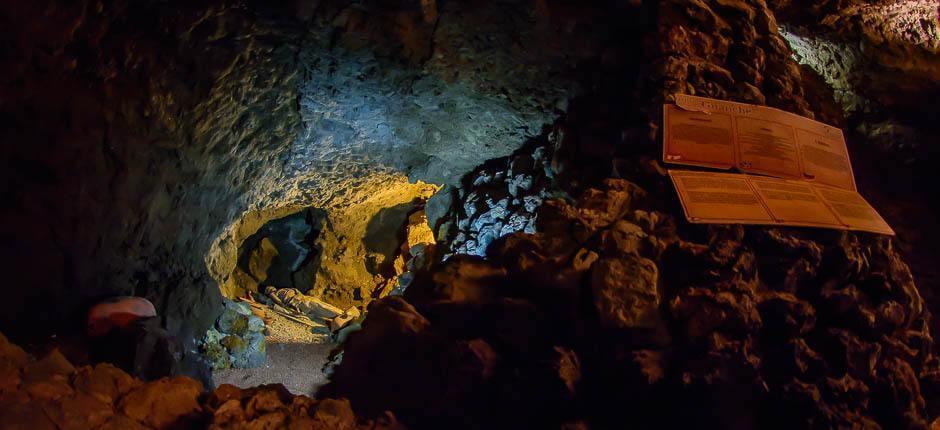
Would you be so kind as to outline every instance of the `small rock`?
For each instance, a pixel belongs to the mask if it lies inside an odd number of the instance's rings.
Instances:
[[[353,306],[348,309],[342,314],[336,317],[330,321],[330,329],[332,332],[336,332],[361,316],[361,313],[357,307]]]
[[[248,319],[248,330],[251,332],[263,332],[265,329],[265,324],[263,319],[255,315],[251,315]]]

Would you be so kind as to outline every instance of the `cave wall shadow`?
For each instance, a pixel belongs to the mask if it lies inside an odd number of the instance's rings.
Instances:
[[[382,209],[368,221],[365,234],[362,240],[365,248],[368,253],[380,254],[385,258],[380,262],[368,258],[365,263],[369,273],[388,277],[393,271],[394,259],[406,238],[402,227],[407,223],[409,215],[421,207],[421,201],[417,199],[410,202],[399,204],[395,206]]]

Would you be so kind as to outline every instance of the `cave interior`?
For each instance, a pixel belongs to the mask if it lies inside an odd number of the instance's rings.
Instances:
[[[99,1],[13,0],[2,8],[0,117],[2,194],[0,260],[7,275],[0,319],[0,427],[13,429],[138,428],[499,429],[503,428],[940,429],[940,357],[933,355],[940,307],[937,144],[940,140],[940,4],[935,0],[484,0]],[[833,127],[843,133],[853,186],[895,234],[817,227],[695,221],[668,171],[665,105],[676,105],[678,94],[770,107]]]

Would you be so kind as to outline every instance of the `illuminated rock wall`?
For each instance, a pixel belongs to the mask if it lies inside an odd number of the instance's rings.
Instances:
[[[5,197],[0,229],[3,269],[11,275],[4,289],[9,308],[0,315],[0,326],[13,336],[46,335],[62,327],[77,327],[86,304],[106,295],[135,294],[153,300],[169,331],[187,337],[206,330],[220,309],[220,284],[227,283],[238,244],[265,223],[309,205],[338,215],[365,201],[375,191],[421,180],[437,184],[452,182],[483,160],[508,154],[564,110],[567,97],[578,89],[577,65],[597,56],[608,31],[604,27],[573,27],[553,12],[521,2],[501,2],[465,10],[456,3],[403,2],[395,5],[350,5],[343,2],[300,2],[281,8],[254,2],[232,2],[210,7],[201,4],[112,0],[92,3],[21,2],[0,14],[10,52],[2,61],[2,178]],[[354,233],[337,232],[337,240],[357,240]],[[601,10],[576,12],[591,18]]]

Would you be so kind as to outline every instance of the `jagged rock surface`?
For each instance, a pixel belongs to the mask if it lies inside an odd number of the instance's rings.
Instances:
[[[258,367],[264,364],[266,358],[267,346],[265,335],[265,322],[258,316],[253,314],[249,305],[243,302],[235,302],[223,298],[223,310],[214,326],[209,329],[199,345],[201,351],[207,358],[213,369],[244,368]]]
[[[109,364],[75,367],[56,349],[40,360],[35,360],[0,333],[0,427],[7,429],[189,429],[204,428],[213,429],[292,428],[350,430],[404,429],[389,412],[373,420],[357,418],[346,399],[316,399],[292,395],[282,385],[268,385],[245,390],[225,384],[210,393],[205,392],[201,383],[186,377],[169,377],[149,382],[144,382]]]
[[[622,47],[625,53],[643,52],[637,63],[617,57],[599,65],[594,92],[572,100],[568,111],[548,133],[512,156],[476,170],[444,201],[449,207],[433,228],[478,236],[485,231],[457,225],[492,207],[472,204],[506,196],[507,160],[537,151],[550,155],[549,174],[542,187],[567,200],[546,200],[537,211],[535,234],[510,233],[470,252],[486,259],[457,254],[442,265],[417,275],[403,298],[387,298],[373,304],[360,332],[352,334],[326,393],[350,396],[354,408],[368,414],[386,406],[412,427],[560,428],[926,428],[937,416],[936,377],[938,368],[925,303],[893,239],[871,235],[819,230],[731,226],[693,226],[682,221],[681,210],[658,162],[658,129],[660,106],[678,92],[773,106],[839,126],[844,124],[842,110],[818,75],[796,63],[771,11],[763,1],[646,2],[636,8],[643,45]],[[407,388],[404,393],[372,392],[363,387],[376,383]],[[368,366],[369,360],[391,363],[381,369]],[[894,225],[908,225],[904,217],[891,217]],[[468,252],[467,245],[456,240],[454,250]],[[633,182],[611,181],[608,177],[628,178]]]
[[[618,428],[708,427],[731,428],[925,428],[940,412],[940,380],[924,302],[897,248],[911,254],[919,282],[934,264],[932,211],[884,195],[898,193],[893,159],[850,140],[850,152],[877,162],[857,165],[860,185],[899,233],[897,242],[865,234],[757,227],[686,225],[658,162],[658,112],[675,91],[773,106],[842,126],[842,109],[823,80],[795,62],[771,9],[762,0],[620,1],[616,9],[582,12],[554,2],[465,10],[455,1],[426,15],[418,3],[373,8],[309,7],[301,22],[322,11],[331,31],[342,47],[322,63],[298,61],[302,32],[291,19],[272,26],[252,9],[148,2],[136,9],[121,0],[53,7],[42,3],[2,16],[16,38],[3,79],[3,132],[21,145],[3,147],[3,183],[11,197],[2,218],[3,260],[13,277],[2,327],[42,330],[31,321],[63,322],[90,295],[134,292],[152,299],[173,334],[191,335],[214,322],[221,304],[202,263],[224,276],[225,252],[202,259],[210,244],[231,251],[265,221],[298,209],[289,205],[363,201],[360,185],[406,180],[402,171],[359,181],[342,169],[370,172],[369,155],[406,154],[386,161],[409,172],[453,178],[444,161],[448,136],[473,152],[470,136],[525,138],[556,109],[568,112],[530,146],[482,171],[434,209],[434,230],[478,235],[472,251],[489,259],[454,254],[446,264],[417,272],[405,295],[375,301],[361,331],[351,334],[329,390],[349,396],[357,412],[375,416],[388,408],[415,427]],[[320,414],[305,400],[283,398],[275,388],[216,394],[217,403],[197,399],[199,390],[184,377],[98,393],[119,426],[161,425],[182,416],[202,423],[293,422],[284,415],[299,410],[298,422]],[[1,412],[41,425],[62,418],[97,421],[109,411],[93,403],[74,416],[57,409],[88,381],[58,357],[33,363],[3,342]],[[405,73],[415,93],[447,86],[467,74],[497,115],[518,109],[531,113],[506,122],[526,129],[491,134],[492,129],[404,128],[395,143],[421,139],[428,147],[371,152],[377,140],[395,134],[377,119],[390,111],[411,121],[419,112],[445,122],[466,113],[464,86],[435,98],[416,94],[357,97],[396,81],[394,76],[356,74],[365,66],[371,74],[397,60],[425,67],[441,80]],[[504,209],[519,213],[518,203],[498,203],[528,185],[528,178],[507,173],[528,156],[546,172],[525,194],[545,200],[535,212],[536,233],[492,237]],[[587,95],[566,101],[551,75],[569,73],[575,64]],[[322,81],[312,83],[309,118],[298,113],[299,62]],[[352,425],[343,402],[323,402],[323,415],[339,427]],[[474,17],[483,34],[455,25],[431,25],[439,15]],[[516,145],[493,139],[483,157],[506,154]],[[331,90],[348,88],[341,106],[329,106]],[[597,50],[593,34],[609,29],[607,48]],[[501,28],[544,27],[507,36]],[[463,205],[473,196],[474,204],[475,227]],[[476,163],[465,153],[455,164],[467,169]],[[355,142],[355,151],[336,152],[344,142]],[[927,297],[938,283],[919,284]],[[245,231],[225,235],[240,220]],[[531,100],[525,92],[550,87]],[[334,62],[347,73],[329,74]],[[293,133],[302,120],[304,136]]]
[[[597,428],[872,428],[924,428],[937,413],[934,392],[940,370],[927,324],[928,315],[909,270],[886,237],[837,231],[733,226],[701,226],[686,224],[648,206],[645,192],[623,180],[607,180],[601,189],[587,189],[574,204],[552,199],[540,208],[536,234],[515,233],[496,240],[484,258],[456,255],[430,272],[420,273],[403,298],[391,297],[372,303],[361,331],[351,334],[326,394],[349,397],[355,409],[367,414],[390,408],[404,423],[417,428],[459,427],[464,428],[555,428],[569,422],[581,422]]]

